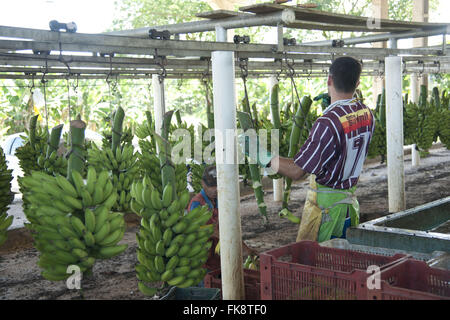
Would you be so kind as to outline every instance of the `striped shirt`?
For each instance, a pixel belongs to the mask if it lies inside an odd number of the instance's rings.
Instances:
[[[316,182],[325,186],[336,189],[349,189],[357,184],[362,168],[368,152],[368,148],[374,129],[374,120],[373,115],[370,109],[357,100],[348,99],[350,100],[341,100],[334,103],[327,108],[322,116],[317,119],[312,128],[309,137],[298,153],[294,158],[294,162],[305,171],[316,175]]]

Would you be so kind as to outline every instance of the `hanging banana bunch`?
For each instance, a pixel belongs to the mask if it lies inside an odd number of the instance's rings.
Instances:
[[[368,156],[369,158],[373,158],[377,156],[381,156],[381,163],[384,163],[387,152],[386,135],[386,116],[385,93],[385,89],[383,89],[383,93],[378,96],[376,109],[373,114],[375,119],[375,127],[374,132],[369,145]]]
[[[40,127],[37,122],[39,115],[35,115],[31,117],[29,125],[29,130],[25,129],[26,136],[21,136],[24,140],[24,145],[16,149],[15,155],[19,158],[19,164],[25,176],[31,174],[31,170],[40,170],[40,166],[38,165],[37,160],[40,155],[44,153],[48,138],[48,134],[47,130]]]
[[[421,87],[419,99],[419,104],[413,104],[411,103],[406,106],[406,113],[408,120],[412,118],[410,122],[405,123],[405,130],[408,134],[408,142],[412,142],[416,144],[422,155],[425,155],[430,147],[432,146],[433,142],[437,140],[439,133],[441,118],[442,118],[440,110],[434,103],[441,103],[437,92],[434,90],[433,98],[429,103],[427,97],[427,87],[423,85]],[[416,121],[415,125],[411,122]]]
[[[202,182],[203,173],[206,166],[206,164],[200,164],[192,162],[188,165],[191,169],[191,185],[194,190],[194,193],[198,193],[201,191],[202,187],[201,180]]]
[[[450,95],[448,95],[445,89],[442,94],[441,101],[440,115],[439,122],[439,140],[445,145],[447,149],[450,149]]]
[[[178,196],[176,192],[177,184],[175,169],[170,159],[170,148],[168,141],[170,122],[172,111],[165,115],[164,119],[162,143],[159,143],[160,149],[159,157],[161,162],[162,195],[156,186],[157,182],[153,181],[146,176],[140,181],[133,183],[131,192],[132,196],[131,206],[134,212],[141,217],[141,226],[137,238],[138,245],[137,256],[139,263],[136,267],[139,289],[144,295],[152,296],[158,292],[157,285],[162,282],[162,286],[168,285],[183,288],[196,285],[202,280],[207,271],[203,267],[207,259],[211,243],[209,239],[213,232],[213,225],[205,225],[212,215],[206,206],[198,207],[185,215],[184,211],[190,200],[189,191],[185,190]]]
[[[139,125],[136,130],[136,133],[139,139],[138,143],[141,151],[138,155],[140,172],[140,177],[150,177],[156,188],[159,188],[160,195],[162,192],[162,187],[160,165],[160,161],[157,155],[156,141],[153,138],[152,133],[155,129],[155,124],[152,119],[150,111],[146,111],[146,117],[147,121]]]
[[[110,211],[118,198],[107,170],[98,171],[92,166],[88,166],[86,182],[81,175],[84,164],[82,149],[84,137],[85,123],[79,120],[73,120],[70,125],[70,130],[72,138],[72,147],[68,163],[67,177],[60,175],[54,176],[41,172],[35,171],[30,175],[23,178],[23,184],[26,188],[26,194],[31,204],[30,209],[26,213],[27,219],[31,222],[25,226],[32,231],[35,246],[40,253],[38,265],[42,269],[42,276],[48,280],[57,281],[67,279],[70,275],[67,271],[68,267],[72,265],[78,266],[83,273],[91,273],[96,259],[107,259],[122,253],[128,245],[116,245],[123,237],[125,230],[125,222],[122,213]]]
[[[6,159],[5,155],[2,148],[0,146],[0,246],[6,241],[7,235],[6,231],[13,222],[13,216],[8,216],[7,213],[9,205],[11,204],[14,198],[14,195],[11,191],[12,170],[7,168]]]
[[[91,150],[89,150],[88,159],[90,164],[94,166],[98,171],[102,168],[106,167],[110,173],[113,182],[113,186],[118,194],[117,200],[113,207],[114,210],[121,212],[130,212],[129,206],[131,199],[130,189],[133,181],[139,174],[139,169],[137,161],[138,153],[134,153],[134,149],[132,144],[122,139],[122,126],[125,115],[122,108],[119,106],[115,113],[112,131],[112,136],[111,145],[106,144],[102,150],[93,145]]]

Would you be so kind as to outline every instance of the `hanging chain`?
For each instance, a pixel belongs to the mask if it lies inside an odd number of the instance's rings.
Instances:
[[[32,82],[30,88],[30,94],[32,97],[34,93],[35,83],[34,81],[35,73],[33,73],[31,74],[32,78]]]
[[[288,58],[287,57],[287,52],[284,52],[285,56],[285,62],[289,69],[288,74],[288,76],[291,80],[292,87],[293,87],[298,101],[301,112],[305,118],[306,119],[307,114],[305,114],[298,92],[295,82],[294,78],[295,72],[294,65],[294,61],[292,58],[292,62],[289,62]],[[293,116],[293,120],[294,124],[298,126],[297,121],[296,123],[295,113]]]
[[[70,95],[70,89],[69,76],[66,78],[67,82],[67,86],[68,102],[68,112],[69,124],[70,126],[71,118],[71,105],[70,98],[71,100]]]
[[[48,61],[46,57],[45,64],[45,69],[42,76],[41,82],[43,86],[44,98],[44,109],[46,121],[46,130],[48,131],[49,126],[48,125],[48,112],[47,105],[46,88],[46,84],[47,80],[45,80],[45,76],[48,70]]]
[[[245,94],[244,98],[249,109],[249,112],[250,110],[250,106],[247,88],[247,83],[248,69],[248,58],[240,58],[239,61],[239,66],[241,70],[241,76],[243,81],[244,87],[244,94]],[[251,119],[252,123],[254,123],[254,121],[251,112],[248,113]]]
[[[109,98],[110,113],[112,113],[112,103],[111,86],[111,82],[110,77],[112,74],[112,55],[109,55],[110,68],[110,72],[108,74],[106,78],[106,82],[108,86]]]

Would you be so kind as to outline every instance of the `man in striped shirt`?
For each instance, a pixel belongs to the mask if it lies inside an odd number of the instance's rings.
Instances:
[[[342,57],[335,60],[330,67],[328,81],[328,93],[331,99],[331,104],[315,122],[305,143],[293,159],[278,157],[271,158],[270,166],[280,174],[295,180],[301,180],[307,172],[311,174],[309,189],[303,212],[297,240],[316,240],[320,242],[336,237],[345,238],[347,227],[359,225],[359,206],[354,193],[368,151],[368,147],[374,130],[374,119],[370,109],[353,97],[359,82],[362,66],[358,61],[350,57]]]

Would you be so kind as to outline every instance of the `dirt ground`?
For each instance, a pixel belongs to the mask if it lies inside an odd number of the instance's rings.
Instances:
[[[40,274],[40,269],[36,264],[38,257],[38,252],[28,244],[10,251],[0,251],[0,299],[119,299],[123,300],[132,299],[148,299],[139,292],[134,267],[137,262],[136,255],[136,244],[135,235],[138,230],[137,224],[130,223],[124,238],[121,243],[126,243],[130,246],[122,255],[106,261],[99,261],[94,265],[93,276],[83,279],[81,284],[82,290],[68,290],[64,281],[51,282],[44,279]],[[273,202],[273,193],[267,189],[265,198],[268,209],[270,224],[266,227],[259,215],[253,194],[241,197],[242,237],[249,246],[261,252],[295,242],[298,226],[277,216],[282,204]],[[409,155],[405,157],[406,198],[407,209],[415,206],[443,198],[450,195],[450,151],[443,148],[432,149],[429,157],[422,159],[420,167],[412,168]],[[386,165],[378,162],[366,163],[358,185],[357,194],[360,205],[360,219],[362,223],[388,214],[387,184]],[[295,215],[300,217],[306,193],[306,182],[299,182],[293,186],[289,207]]]

